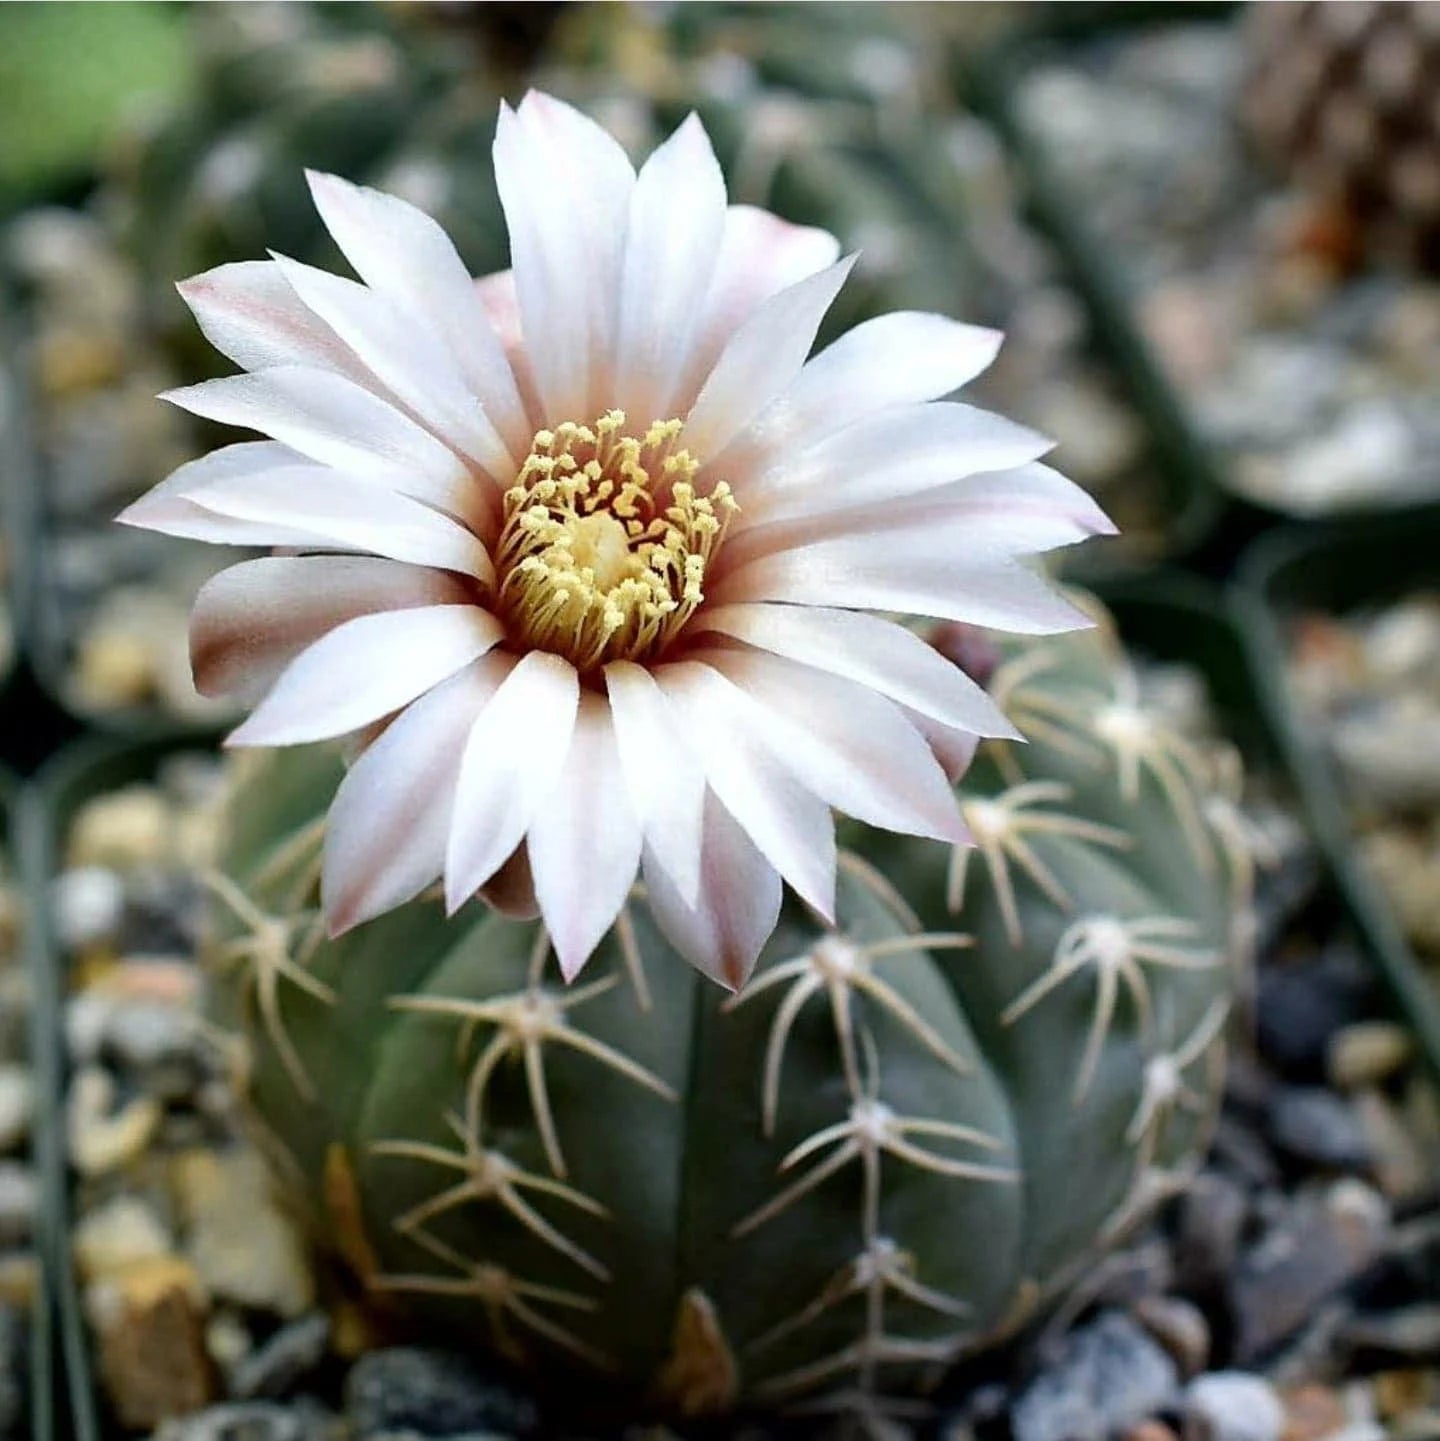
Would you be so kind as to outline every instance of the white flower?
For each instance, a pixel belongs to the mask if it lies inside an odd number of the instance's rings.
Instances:
[[[310,176],[315,204],[359,283],[285,259],[222,266],[180,287],[208,338],[247,372],[172,392],[167,398],[196,414],[273,437],[229,446],[183,467],[122,516],[127,523],[209,541],[286,549],[224,570],[198,596],[191,633],[195,680],[204,693],[269,690],[230,743],[271,747],[351,734],[363,742],[329,813],[322,901],[336,933],[413,897],[442,877],[449,907],[526,871],[567,977],[580,970],[642,871],[655,914],[679,950],[727,987],[740,986],[777,919],[782,877],[821,915],[834,909],[833,807],[878,826],[955,842],[966,835],[949,783],[982,735],[1014,734],[983,692],[906,628],[866,611],[900,612],[1044,634],[1087,624],[1019,559],[1112,527],[1085,494],[1038,461],[1048,444],[1030,431],[943,397],[990,362],[1000,337],[932,314],[900,313],[864,323],[807,362],[819,323],[850,268],[833,237],[728,201],[704,127],[692,116],[636,173],[617,143],[572,108],[533,93],[515,111],[502,107],[493,158],[512,243],[513,270],[473,282],[438,225],[404,202],[327,175]]]

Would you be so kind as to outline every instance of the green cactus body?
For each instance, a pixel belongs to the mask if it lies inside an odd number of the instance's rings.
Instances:
[[[980,847],[969,852],[855,831],[841,871],[836,929],[789,907],[747,990],[732,1000],[685,965],[662,938],[639,891],[577,984],[563,987],[540,928],[472,905],[448,922],[437,900],[420,900],[330,942],[313,907],[323,813],[341,773],[333,750],[260,754],[239,770],[224,868],[215,877],[217,1016],[241,1035],[247,1093],[284,1175],[307,1202],[318,1230],[382,1299],[442,1341],[498,1352],[539,1371],[585,1373],[590,1403],[601,1387],[678,1412],[802,1400],[860,1407],[920,1386],[946,1363],[1005,1334],[1120,1233],[1197,1153],[1218,1093],[1221,1030],[1233,978],[1231,934],[1244,883],[1203,800],[1204,765],[1129,701],[1123,669],[1105,641],[1086,637],[1016,651],[995,678],[1034,744],[986,747],[961,789]]]

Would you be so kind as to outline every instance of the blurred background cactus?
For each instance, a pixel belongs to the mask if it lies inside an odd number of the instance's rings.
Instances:
[[[1218,1101],[1225,1019],[1245,946],[1249,875],[1234,853],[1210,760],[1142,708],[1119,650],[1107,634],[995,651],[983,635],[965,640],[1031,745],[991,744],[961,789],[977,852],[851,830],[833,931],[792,908],[746,989],[729,1000],[670,950],[638,891],[578,984],[561,986],[542,928],[472,907],[451,923],[430,897],[329,942],[315,895],[324,814],[342,768],[330,748],[251,754],[235,769],[223,866],[211,878],[213,1014],[231,1035],[236,1072],[281,1179],[383,1312],[547,1372],[579,1369],[671,1413],[810,1399],[841,1408],[876,1406],[1021,1326],[1165,1196],[1198,1160]]]

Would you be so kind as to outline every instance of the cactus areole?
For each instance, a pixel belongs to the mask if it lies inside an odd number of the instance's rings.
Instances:
[[[543,923],[508,919],[477,901],[449,920],[438,897],[422,898],[329,941],[317,892],[324,816],[344,768],[329,747],[250,753],[237,764],[225,859],[213,886],[215,1015],[238,1039],[246,1094],[281,1180],[376,1304],[442,1342],[495,1353],[542,1375],[585,1378],[555,1392],[685,1416],[740,1406],[817,1406],[876,1413],[930,1384],[949,1363],[1019,1327],[1187,1175],[1217,1104],[1224,1030],[1249,879],[1208,760],[1143,710],[1112,640],[1101,632],[1003,649],[991,685],[1031,743],[987,742],[957,792],[974,847],[845,830],[834,925],[788,905],[747,987],[731,997],[681,961],[637,885],[580,981],[563,982]]]

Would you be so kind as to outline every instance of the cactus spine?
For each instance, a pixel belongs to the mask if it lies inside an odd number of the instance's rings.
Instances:
[[[745,1403],[877,1408],[1021,1323],[1182,1176],[1203,1141],[1219,1089],[1222,1037],[1248,877],[1209,787],[1210,762],[1144,711],[1114,642],[1101,633],[1005,652],[992,682],[1032,744],[987,746],[961,785],[974,851],[852,831],[833,931],[789,907],[747,990],[728,999],[670,952],[638,890],[578,984],[562,987],[542,929],[472,906],[447,922],[438,901],[421,900],[329,943],[314,906],[322,816],[341,771],[335,753],[305,749],[256,756],[234,791],[227,854],[215,875],[215,1013],[243,1036],[247,1095],[287,1181],[307,1202],[318,1229],[375,1296],[451,1343],[488,1348],[541,1372],[584,1372],[589,1404],[603,1387],[681,1414]]]

